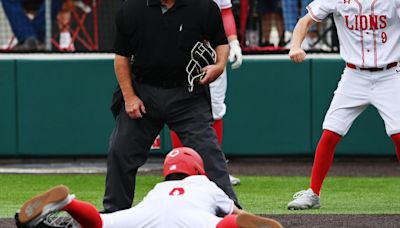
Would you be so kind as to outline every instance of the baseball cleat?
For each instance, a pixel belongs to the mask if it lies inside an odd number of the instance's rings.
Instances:
[[[239,185],[240,183],[240,179],[231,175],[229,175],[229,178],[232,185]]]
[[[316,194],[314,193],[312,189],[307,189],[309,190],[303,190],[298,192],[293,195],[294,200],[288,203],[288,209],[291,210],[297,210],[312,209],[316,209],[320,208],[320,197]]]
[[[282,228],[283,226],[277,221],[273,219],[262,217],[247,213],[242,213],[238,214],[236,219],[236,223],[239,227],[240,228]]]
[[[61,210],[65,206],[71,202],[74,196],[69,194],[69,189],[63,185],[58,186],[54,187],[45,192],[34,197],[24,203],[21,208],[18,217],[19,217],[19,221],[23,224],[29,223],[30,225],[34,225],[39,222],[50,213]]]

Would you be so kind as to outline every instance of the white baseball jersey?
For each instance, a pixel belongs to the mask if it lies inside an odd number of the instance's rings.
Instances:
[[[382,68],[381,70],[371,71],[346,67],[344,71],[324,120],[323,129],[330,130],[344,136],[348,131],[357,117],[370,105],[375,106],[384,121],[387,135],[392,135],[400,132],[400,74],[396,67],[384,68],[390,63],[397,63],[400,59],[400,0],[314,0],[307,8],[311,17],[316,21],[322,21],[329,13],[333,14],[339,37],[341,57],[347,62],[362,68]]]
[[[400,0],[314,0],[307,8],[311,17],[318,22],[324,19],[328,14],[333,13],[340,43],[340,56],[347,62],[360,67],[370,68],[375,67],[383,67],[390,63],[396,62],[400,60]]]
[[[216,213],[231,214],[234,207],[234,203],[215,183],[211,181],[205,176],[195,175],[197,176],[190,176],[182,180],[176,181],[167,181],[157,184],[147,195],[141,203],[130,209],[120,211],[110,214],[101,214],[103,222],[103,228],[122,228],[127,227],[142,228],[163,228],[161,227],[170,228],[185,228],[190,227],[197,228],[206,228],[215,227],[222,218],[216,216]]]

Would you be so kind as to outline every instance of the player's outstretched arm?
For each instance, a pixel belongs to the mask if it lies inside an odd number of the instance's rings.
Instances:
[[[283,227],[279,221],[269,218],[258,216],[247,212],[243,210],[239,209],[235,206],[233,211],[232,214],[237,215],[236,218],[236,226],[241,228],[242,227],[262,227],[279,228],[283,228]],[[217,226],[217,228],[222,227],[220,228],[227,227],[232,227],[230,226]]]
[[[293,34],[291,46],[289,54],[290,59],[295,62],[298,63],[303,62],[306,56],[306,55],[305,51],[301,48],[301,45],[304,40],[309,29],[315,22],[311,17],[309,14],[307,14],[299,20],[295,27]]]

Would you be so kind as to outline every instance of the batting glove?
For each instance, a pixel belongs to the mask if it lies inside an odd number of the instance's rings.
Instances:
[[[229,56],[229,60],[232,64],[231,67],[232,69],[236,69],[240,67],[242,63],[242,53],[239,42],[238,40],[234,40],[230,42],[229,41],[230,51]]]

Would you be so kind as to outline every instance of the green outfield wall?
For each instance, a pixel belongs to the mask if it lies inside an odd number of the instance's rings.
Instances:
[[[56,59],[11,58],[0,60],[0,156],[24,157],[29,156],[94,156],[107,154],[108,140],[114,124],[109,108],[112,93],[116,83],[113,67],[113,62],[111,58],[94,59],[90,58]],[[344,66],[343,61],[336,57],[320,59],[317,55],[301,64],[294,64],[285,58],[279,57],[246,57],[241,68],[234,71],[228,69],[227,113],[224,120],[224,131],[223,148],[226,155],[246,156],[313,155],[317,142],[322,131],[321,127],[323,119]],[[350,156],[357,155],[375,156],[380,155],[394,156],[394,148],[385,132],[383,122],[375,108],[370,107],[355,123],[338,147],[337,154]],[[151,153],[164,153],[171,148],[168,130],[164,129],[161,133],[161,149]]]
[[[16,154],[18,150],[17,145],[17,122],[16,95],[16,86],[15,61],[9,60],[2,60],[0,63],[0,156],[5,155],[12,155]]]

